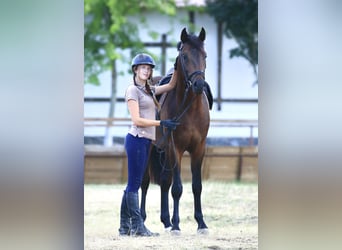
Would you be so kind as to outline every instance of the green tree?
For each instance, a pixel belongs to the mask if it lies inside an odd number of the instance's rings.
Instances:
[[[138,26],[136,22],[131,21],[133,16],[137,17],[140,23],[144,23],[146,18],[145,15],[150,11],[155,11],[169,15],[174,15],[176,11],[174,1],[164,0],[143,0],[145,1],[135,0],[124,1],[118,0],[84,0],[84,60],[85,58],[84,67],[85,83],[100,85],[99,76],[102,72],[111,71],[111,87],[112,85],[110,108],[108,117],[113,117],[115,108],[117,79],[117,71],[116,64],[117,60],[125,61],[125,57],[119,52],[125,49],[130,49],[133,53],[143,50],[143,45],[138,36]]]
[[[230,50],[230,58],[237,57],[243,57],[250,63],[257,79],[258,54],[258,0],[206,0],[207,5],[206,10],[209,14],[214,17],[217,23],[222,24],[224,34],[229,38],[233,38],[239,46]],[[257,80],[256,80],[255,84],[257,84]]]
[[[145,22],[145,14],[149,11],[157,11],[164,14],[175,15],[175,6],[173,1],[163,0],[147,0],[143,1],[137,0],[124,1],[116,0],[84,0],[84,7],[85,18],[84,22],[84,39],[85,71],[85,83],[89,83],[99,85],[98,75],[103,72],[112,69],[113,60],[123,59],[123,56],[119,53],[117,49],[125,49],[129,48],[135,51],[144,48],[138,36],[138,26],[136,22],[132,22],[130,17],[137,16],[139,22]]]

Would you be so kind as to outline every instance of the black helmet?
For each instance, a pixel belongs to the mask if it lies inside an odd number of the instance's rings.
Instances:
[[[132,59],[131,67],[132,65],[132,71],[134,66],[135,66],[144,64],[149,65],[153,68],[155,67],[155,63],[153,59],[150,55],[142,53],[141,53],[137,55]]]

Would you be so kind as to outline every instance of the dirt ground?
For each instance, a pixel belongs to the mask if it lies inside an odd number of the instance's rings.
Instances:
[[[204,182],[202,194],[202,208],[205,221],[209,229],[209,234],[205,235],[198,235],[196,231],[197,224],[193,216],[193,198],[191,190],[191,183],[183,183],[183,193],[180,203],[180,221],[181,235],[177,236],[171,234],[163,229],[163,224],[159,221],[160,213],[160,195],[159,186],[151,185],[147,195],[147,219],[145,224],[151,231],[160,233],[159,237],[123,237],[118,235],[120,206],[121,199],[124,185],[85,185],[84,202],[84,248],[89,250],[94,249],[186,249],[258,249],[258,187],[256,183],[249,183],[245,184],[235,183]],[[172,199],[170,196],[170,212],[172,215]]]

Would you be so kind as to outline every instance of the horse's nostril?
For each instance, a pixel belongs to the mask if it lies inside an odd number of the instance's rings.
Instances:
[[[201,79],[202,80],[198,80],[194,82],[193,87],[193,91],[197,94],[201,94],[203,90],[204,84],[205,86],[205,81]]]

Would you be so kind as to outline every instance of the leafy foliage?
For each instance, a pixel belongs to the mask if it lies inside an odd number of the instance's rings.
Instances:
[[[224,34],[229,38],[233,38],[239,46],[230,50],[230,58],[237,57],[243,57],[251,64],[254,70],[255,74],[257,74],[258,56],[258,0],[206,0],[207,6],[207,12],[212,16],[213,16],[218,23],[222,23]]]
[[[143,45],[138,36],[138,27],[137,23],[130,21],[128,16],[137,16],[139,22],[143,22],[146,11],[157,11],[169,15],[174,15],[176,10],[173,1],[165,0],[147,0],[143,1],[137,0],[124,1],[120,0],[84,0],[84,13],[85,17],[84,24],[84,32],[85,83],[100,84],[98,75],[103,72],[112,69],[114,60],[123,59],[123,56],[119,53],[119,49],[124,49],[131,48],[133,52],[142,49]]]

